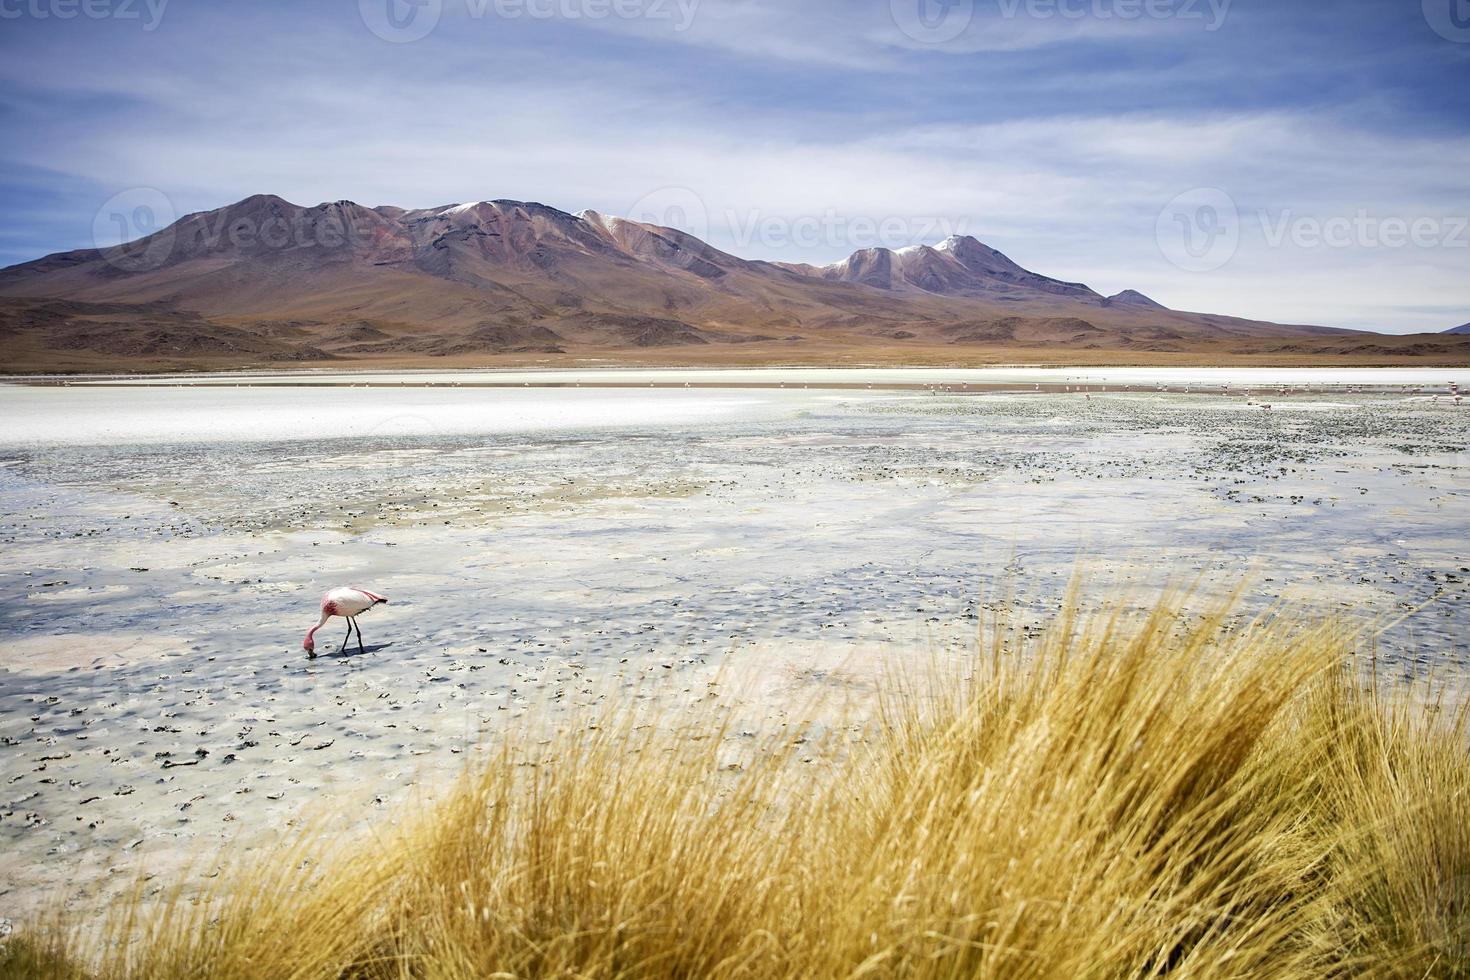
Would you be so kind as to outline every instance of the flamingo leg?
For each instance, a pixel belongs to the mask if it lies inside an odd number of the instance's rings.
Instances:
[[[356,631],[359,650],[360,654],[365,653],[360,628],[360,624],[358,624],[355,617],[351,621]]]
[[[344,653],[346,648],[346,644],[351,637],[352,633],[352,619],[349,617],[345,617],[347,624],[347,632],[341,645],[340,653]]]

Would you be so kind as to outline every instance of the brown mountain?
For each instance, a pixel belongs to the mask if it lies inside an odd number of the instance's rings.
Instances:
[[[1127,289],[1107,298],[1104,305],[1118,305],[1129,306],[1146,309],[1162,310],[1168,308],[1135,290]]]
[[[1417,340],[1172,311],[1131,290],[1105,298],[1087,287],[1033,273],[971,237],[954,237],[935,247],[860,250],[842,263],[821,267],[743,260],[675,229],[586,212],[575,215],[536,203],[494,201],[416,210],[335,202],[306,208],[262,194],[221,209],[189,215],[164,230],[126,246],[60,253],[0,271],[0,327],[9,371],[229,366],[276,362],[465,363],[603,358],[625,361],[730,363],[884,361],[966,363],[998,360],[1149,361],[1175,356],[1307,358],[1347,354],[1389,359],[1470,358],[1458,337]]]
[[[902,249],[871,248],[858,251],[843,262],[822,268],[789,265],[784,267],[827,281],[857,283],[885,291],[918,292],[950,297],[963,297],[1012,302],[1056,296],[1078,299],[1088,303],[1100,303],[1102,297],[1084,285],[1059,281],[1025,270],[1004,255],[968,236],[955,236],[935,247],[921,245]]]

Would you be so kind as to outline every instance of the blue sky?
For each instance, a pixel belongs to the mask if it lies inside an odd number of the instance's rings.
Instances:
[[[1135,287],[1176,308],[1399,332],[1438,330],[1470,321],[1470,0],[414,0],[213,0],[0,0],[0,265],[147,230],[108,220],[112,214],[182,215],[267,191],[303,204],[339,199],[414,207],[507,197],[678,224],[741,256],[825,263],[868,245],[902,246],[971,233],[1035,270],[1111,292]]]

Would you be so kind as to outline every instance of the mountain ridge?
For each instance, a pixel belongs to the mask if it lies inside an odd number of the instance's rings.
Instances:
[[[96,361],[250,359],[277,362],[530,356],[650,356],[663,348],[701,359],[829,359],[853,356],[975,359],[983,351],[1071,352],[1091,359],[1179,354],[1204,346],[1229,354],[1300,356],[1362,345],[1387,350],[1402,345],[1374,334],[1170,310],[1132,289],[1106,298],[1087,286],[1035,273],[972,236],[953,236],[936,245],[859,249],[840,262],[822,266],[743,259],[678,229],[588,210],[574,213],[536,202],[498,199],[413,209],[340,200],[303,207],[272,194],[256,194],[227,207],[188,214],[167,227],[125,246],[60,252],[0,270],[0,330],[11,339],[7,370]]]

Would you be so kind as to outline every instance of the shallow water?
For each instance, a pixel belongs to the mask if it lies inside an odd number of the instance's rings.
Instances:
[[[460,765],[462,752],[542,701],[573,702],[602,670],[697,680],[701,663],[780,656],[789,671],[823,651],[914,650],[959,641],[980,617],[1003,607],[1038,621],[1054,608],[1080,560],[1097,595],[1121,584],[1140,600],[1169,583],[1194,584],[1202,603],[1245,582],[1243,602],[1398,621],[1378,639],[1381,660],[1397,673],[1455,672],[1470,662],[1466,582],[1470,577],[1470,410],[1390,388],[1402,371],[1346,382],[1375,388],[1274,396],[1270,412],[1242,397],[1175,392],[929,394],[915,391],[172,387],[0,387],[0,844],[14,858],[0,897],[24,903],[65,879],[106,878],[121,848],[141,854],[226,838],[243,825],[281,829],[328,786],[365,792],[370,809]],[[376,589],[394,600],[361,619],[369,653],[338,657],[336,626],[317,635],[325,657],[308,663],[298,645],[324,589],[346,582]]]

